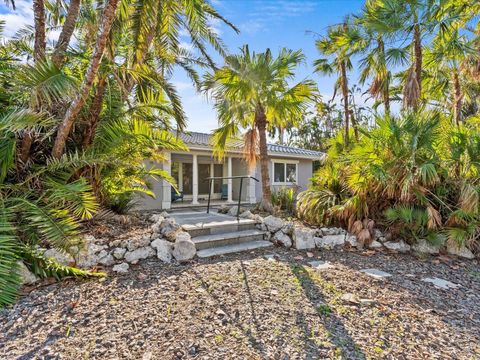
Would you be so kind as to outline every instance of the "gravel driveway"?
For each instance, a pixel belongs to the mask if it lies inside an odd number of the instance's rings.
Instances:
[[[406,255],[390,255],[378,252],[316,251],[309,253],[278,248],[207,260],[201,260],[182,265],[165,265],[152,259],[132,268],[128,274],[121,276],[111,274],[105,281],[87,280],[81,281],[69,280],[36,288],[21,298],[15,307],[0,314],[0,359],[283,359],[480,359],[480,269],[477,261],[461,261],[446,257],[421,259]],[[439,277],[461,286],[450,290],[441,289],[421,280],[426,277]],[[377,268],[393,275],[381,281],[358,271],[365,268]],[[312,260],[327,260],[335,267],[325,270],[316,270],[307,265]],[[264,258],[268,254],[276,254],[275,260]]]

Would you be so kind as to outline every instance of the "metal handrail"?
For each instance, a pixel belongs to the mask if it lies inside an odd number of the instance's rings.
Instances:
[[[243,179],[246,178],[250,178],[258,182],[259,182],[259,180],[252,176],[247,175],[243,176],[238,176],[216,177],[209,177],[204,179],[203,181],[205,181],[209,180],[209,192],[207,208],[207,213],[209,213],[210,204],[211,200],[212,182],[216,180],[235,179],[240,179],[240,186],[238,199],[237,220],[239,220],[241,201],[242,190],[243,184]]]

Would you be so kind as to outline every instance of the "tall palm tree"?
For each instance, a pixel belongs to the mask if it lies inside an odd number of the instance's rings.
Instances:
[[[462,120],[462,106],[463,92],[460,77],[461,66],[468,56],[476,53],[470,41],[466,36],[460,34],[459,29],[454,29],[451,31],[446,31],[439,33],[433,41],[431,47],[426,50],[425,59],[425,67],[431,69],[433,79],[428,83],[433,86],[432,95],[434,95],[436,89],[440,91],[442,99],[448,92],[451,97],[451,111],[455,122],[458,126]]]
[[[372,31],[394,38],[402,44],[406,41],[410,42],[408,49],[410,52],[411,65],[407,72],[403,92],[403,101],[405,107],[415,109],[419,107],[422,97],[422,82],[423,58],[422,39],[433,31],[438,24],[434,16],[440,7],[440,3],[434,0],[407,0],[403,1],[389,0],[379,0],[375,2],[375,14],[369,18],[369,26]]]
[[[315,72],[328,75],[336,73],[338,77],[335,87],[334,98],[339,87],[341,91],[344,110],[345,130],[345,143],[347,146],[349,142],[350,122],[350,117],[348,85],[348,71],[352,69],[351,56],[357,51],[363,47],[363,40],[357,27],[352,26],[345,21],[342,25],[330,27],[326,35],[315,42],[319,52],[326,57],[314,60]],[[356,132],[356,124],[352,123],[354,127]]]
[[[217,156],[222,157],[231,139],[236,138],[240,135],[241,130],[246,130],[244,137],[244,154],[250,166],[254,166],[258,155],[260,159],[263,196],[261,206],[268,211],[272,209],[267,147],[267,130],[300,120],[308,105],[312,103],[316,94],[316,87],[312,81],[306,79],[291,86],[290,81],[294,79],[296,67],[304,61],[304,55],[299,51],[281,49],[278,56],[274,57],[269,48],[263,53],[250,52],[248,46],[244,45],[239,54],[226,57],[224,66],[216,71],[205,76],[204,91],[211,95],[219,118],[219,127],[213,132],[213,140]]]

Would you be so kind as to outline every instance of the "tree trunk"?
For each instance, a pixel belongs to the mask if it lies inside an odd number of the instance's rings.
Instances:
[[[341,83],[342,93],[344,105],[345,127],[345,145],[348,146],[349,144],[349,116],[348,91],[347,77],[346,70],[346,66],[345,61],[341,61]]]
[[[270,186],[269,165],[268,150],[267,146],[266,125],[266,116],[265,111],[261,105],[257,105],[257,108],[255,114],[255,124],[258,130],[259,134],[259,147],[261,171],[262,190],[263,194],[262,196],[261,207],[266,211],[271,212],[273,208],[271,202],[271,190]]]
[[[354,132],[355,139],[358,141],[359,137],[358,126],[358,122],[357,124],[355,113],[354,111],[350,109],[349,112],[350,112],[349,117],[350,115],[350,119]]]
[[[35,62],[41,61],[45,58],[46,44],[46,28],[45,11],[44,0],[33,0],[34,24],[35,31],[34,46],[34,58]]]
[[[418,108],[418,105],[422,96],[422,49],[421,38],[420,25],[417,23],[414,27],[414,54],[415,60],[414,66],[415,68],[416,78],[418,85],[418,95],[419,97],[416,102]]]
[[[380,35],[377,40],[379,52],[382,59],[383,64],[385,68],[385,72],[384,76],[387,77],[384,79],[385,83],[383,85],[382,94],[385,113],[388,117],[390,114],[390,104],[389,85],[388,70],[386,66],[385,48],[384,45],[383,39]]]
[[[102,107],[106,86],[106,81],[107,79],[105,75],[99,81],[96,88],[95,92],[94,97],[90,106],[88,118],[87,122],[88,122],[83,134],[82,145],[83,149],[85,149],[93,143],[94,135],[96,131],[98,124]]]
[[[279,143],[280,145],[284,145],[284,129],[281,127],[278,128],[279,134]]]
[[[460,83],[459,78],[458,70],[455,69],[453,72],[453,82],[452,80],[454,98],[453,109],[454,117],[456,125],[460,125],[460,124],[462,120],[462,95]]]
[[[119,0],[108,0],[103,12],[101,25],[97,37],[93,55],[86,73],[81,87],[79,93],[73,101],[66,112],[62,121],[57,131],[57,137],[56,137],[52,152],[52,156],[59,159],[63,153],[68,136],[77,116],[84,104],[92,87],[98,71],[103,56],[111,26],[113,22]]]
[[[45,59],[46,47],[46,28],[45,11],[44,0],[33,0],[34,22],[34,27],[35,31],[34,40],[34,51],[33,56],[35,63],[39,63]],[[18,157],[24,165],[27,162],[30,156],[30,150],[33,143],[33,135],[29,132],[25,130],[20,147],[20,152]],[[34,110],[39,111],[39,108]]]
[[[60,34],[52,56],[52,62],[59,68],[61,67],[64,61],[65,57],[65,53],[69,45],[71,37],[75,29],[76,24],[78,16],[80,10],[80,6],[81,0],[71,0],[70,3],[65,21]]]

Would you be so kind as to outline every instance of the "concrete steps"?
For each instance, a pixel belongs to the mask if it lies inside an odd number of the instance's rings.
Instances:
[[[203,258],[222,255],[244,251],[254,250],[256,249],[269,247],[274,245],[271,242],[263,240],[258,240],[256,241],[252,241],[236,244],[224,246],[216,247],[209,248],[197,251],[197,257]]]
[[[208,257],[244,251],[253,250],[274,245],[270,242],[264,240],[266,232],[256,229],[256,221],[252,219],[239,219],[225,214],[196,212],[183,212],[172,215],[183,230],[189,233],[196,247],[198,257]]]
[[[194,237],[207,235],[220,234],[238,231],[252,230],[255,229],[256,221],[249,219],[241,219],[237,220],[232,217],[228,217],[227,219],[219,221],[204,222],[200,222],[195,224],[186,224],[182,225],[182,229],[190,234],[192,238]]]
[[[232,245],[254,241],[264,240],[264,236],[265,232],[259,230],[253,229],[237,231],[223,233],[219,233],[206,235],[197,236],[192,238],[192,241],[196,244],[197,251],[214,247],[221,247],[229,245]]]

